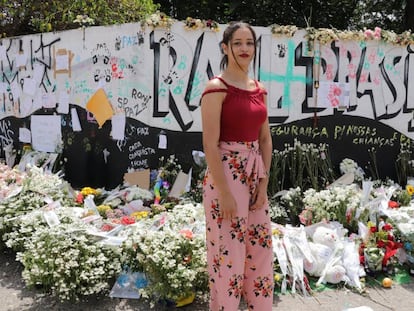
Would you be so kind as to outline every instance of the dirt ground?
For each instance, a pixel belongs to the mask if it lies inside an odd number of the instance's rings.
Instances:
[[[61,303],[55,298],[45,294],[40,291],[27,289],[21,277],[22,266],[15,259],[14,253],[7,251],[1,251],[0,256],[0,311],[42,311],[46,310],[69,311],[97,311],[145,311],[150,310],[149,305],[142,300],[128,299],[116,299],[105,296],[89,297],[88,300],[77,303]],[[414,310],[414,277],[410,283],[401,285],[395,285],[390,289],[385,289],[380,286],[370,287],[366,295],[361,295],[345,289],[325,290],[307,298],[297,294],[275,295],[273,310],[285,310],[294,311],[298,310],[315,311],[319,310],[334,311],[355,310],[362,311],[361,307],[367,307],[372,308],[363,310],[385,311],[389,310],[402,311],[409,311]],[[181,308],[167,307],[157,305],[153,310],[157,311],[166,310],[197,311],[209,310],[207,304],[200,301],[196,301],[190,305]]]

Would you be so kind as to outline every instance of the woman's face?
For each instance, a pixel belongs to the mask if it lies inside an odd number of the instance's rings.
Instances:
[[[223,44],[223,50],[226,55],[227,53],[229,65],[235,64],[240,66],[244,68],[248,67],[255,54],[255,43],[253,35],[250,29],[246,27],[241,27],[234,32],[232,37],[228,45]]]

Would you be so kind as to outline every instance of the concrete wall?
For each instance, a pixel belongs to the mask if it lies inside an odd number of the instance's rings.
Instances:
[[[126,24],[107,27],[92,27],[61,32],[30,35],[0,40],[0,156],[4,158],[4,146],[12,143],[19,149],[19,133],[23,127],[31,131],[31,115],[60,116],[61,124],[60,133],[67,162],[67,175],[75,184],[94,183],[112,186],[120,182],[120,176],[127,171],[147,167],[156,167],[159,155],[177,154],[185,164],[191,161],[191,150],[201,148],[201,122],[199,105],[202,91],[208,79],[219,73],[220,53],[219,44],[225,25],[220,25],[220,31],[185,30],[183,22],[176,22],[168,33],[165,29],[142,29],[139,24]],[[348,156],[359,162],[366,162],[368,148],[376,148],[379,156],[389,160],[384,167],[384,175],[393,175],[393,165],[401,143],[414,138],[413,116],[414,102],[414,46],[398,46],[379,41],[338,41],[328,45],[316,46],[314,53],[308,52],[304,29],[300,30],[292,37],[277,37],[271,34],[270,27],[255,27],[259,42],[256,63],[251,73],[268,88],[269,119],[274,131],[275,148],[281,149],[295,138],[305,142],[329,143],[335,163]],[[125,138],[116,140],[111,138],[111,119],[99,129],[92,114],[85,110],[85,106],[99,88],[103,88],[115,113],[126,116]],[[81,131],[73,131],[73,119],[78,115]],[[167,149],[160,147],[159,140],[164,134],[167,138]],[[75,162],[83,163],[83,173],[73,171],[81,169]],[[318,90],[314,88],[316,79],[321,82]],[[90,163],[98,166],[91,172]],[[46,131],[44,140],[51,139]]]

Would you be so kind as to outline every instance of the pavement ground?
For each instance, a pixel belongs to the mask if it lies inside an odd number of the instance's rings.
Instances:
[[[153,310],[157,311],[168,310],[195,311],[204,311],[208,310],[207,302],[195,300],[192,304],[179,308],[157,305],[152,309],[144,300],[111,298],[106,296],[90,297],[86,300],[75,303],[69,302],[61,302],[55,298],[40,291],[27,289],[21,277],[22,265],[15,261],[14,254],[8,251],[0,251],[0,311],[42,311],[46,310],[67,311],[143,311]],[[395,284],[390,288],[384,288],[379,284],[370,284],[363,296],[344,287],[324,290],[307,297],[299,294],[276,294],[274,298],[273,310],[279,310],[294,311],[298,310],[315,311],[323,310],[330,311],[340,311],[349,310],[356,311],[369,310],[361,307],[368,307],[375,311],[410,311],[414,310],[414,277],[410,277],[407,284]],[[241,310],[245,309],[241,304]]]

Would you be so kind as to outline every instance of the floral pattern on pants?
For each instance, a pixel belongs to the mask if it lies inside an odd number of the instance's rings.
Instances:
[[[248,306],[249,310],[256,310],[265,311],[272,310],[273,300],[273,255],[271,233],[271,227],[268,204],[255,211],[249,211],[250,197],[264,171],[263,161],[259,152],[257,142],[221,142],[222,160],[225,174],[234,197],[237,201],[237,216],[230,220],[225,220],[220,217],[220,209],[218,201],[218,193],[215,187],[209,170],[207,170],[203,185],[203,200],[206,217],[206,236],[210,294],[210,311],[237,311],[242,295]]]

